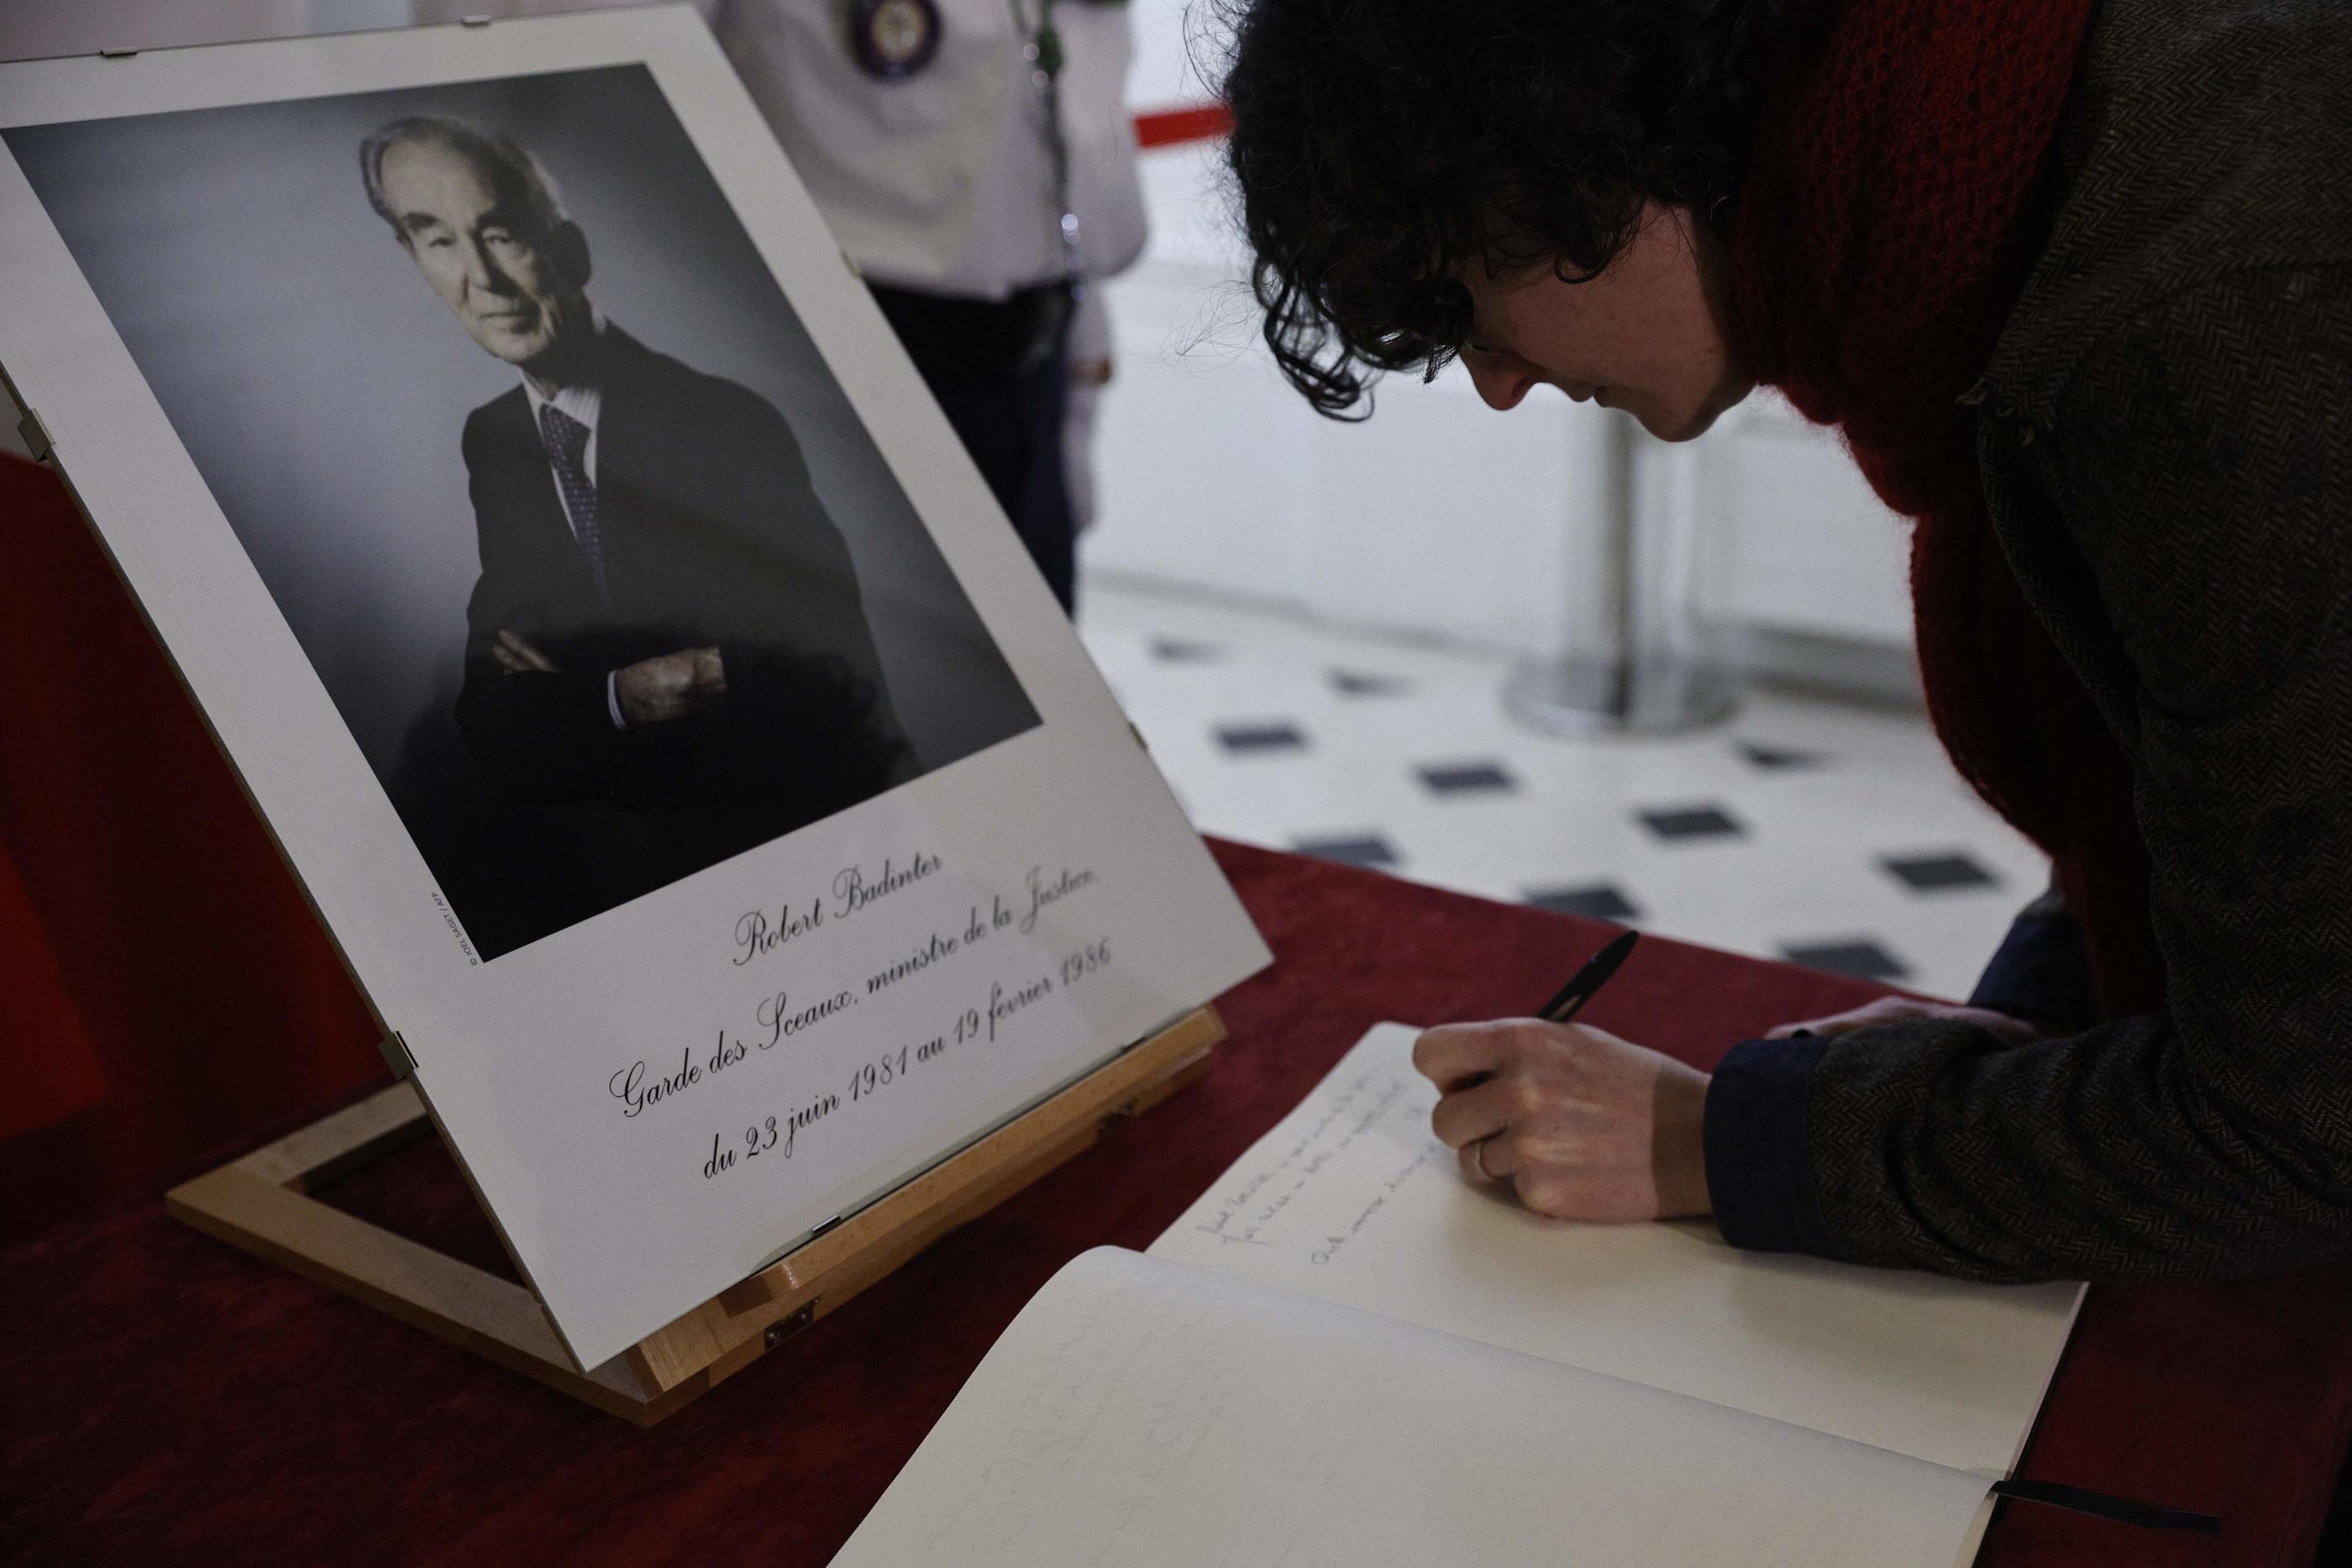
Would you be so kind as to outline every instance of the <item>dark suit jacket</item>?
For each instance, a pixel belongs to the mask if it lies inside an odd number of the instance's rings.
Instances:
[[[696,371],[608,327],[604,333],[597,465],[598,522],[612,602],[602,599],[558,497],[550,464],[520,386],[472,412],[463,436],[483,570],[469,601],[465,679],[455,716],[478,762],[497,784],[528,800],[605,800],[644,819],[670,876],[681,875],[866,799],[911,774],[911,758],[889,702],[848,549],[813,491],[793,432],[773,406],[743,387]],[[607,674],[646,658],[707,644],[720,648],[728,690],[717,711],[666,723],[618,729],[607,711]],[[551,656],[559,674],[506,673],[490,654],[500,630],[512,630]]]

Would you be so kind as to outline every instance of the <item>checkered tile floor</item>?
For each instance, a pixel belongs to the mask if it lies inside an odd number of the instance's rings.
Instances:
[[[1561,740],[1524,729],[1507,717],[1499,698],[1505,659],[1337,631],[1276,613],[1089,580],[1082,594],[1081,633],[1195,822],[1205,831],[1339,860],[1469,892],[1605,918],[1733,950],[1896,981],[1936,995],[1964,996],[2014,913],[2044,885],[2045,863],[1956,779],[1922,718],[1759,692],[1722,728],[1673,738]]]

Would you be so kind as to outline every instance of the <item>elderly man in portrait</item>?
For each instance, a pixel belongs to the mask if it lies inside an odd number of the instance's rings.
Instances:
[[[366,195],[425,277],[482,349],[520,371],[519,385],[470,413],[462,436],[481,554],[456,718],[477,761],[496,782],[530,801],[608,801],[644,821],[666,877],[679,876],[869,798],[912,773],[910,755],[888,700],[849,551],[814,494],[792,429],[763,398],[648,349],[601,318],[588,298],[589,246],[534,158],[507,137],[455,119],[414,116],[381,126],[360,148]]]

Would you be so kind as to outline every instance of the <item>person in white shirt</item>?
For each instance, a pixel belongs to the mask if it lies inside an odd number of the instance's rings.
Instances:
[[[1123,88],[1131,45],[1125,5],[1098,0],[697,0],[753,97],[1060,600],[1074,602],[1073,516],[1064,449],[1070,322],[1088,283],[1129,266],[1143,246],[1145,224]]]

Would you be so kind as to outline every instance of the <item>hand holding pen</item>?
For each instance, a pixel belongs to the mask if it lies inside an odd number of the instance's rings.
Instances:
[[[1526,1207],[1552,1217],[1591,1221],[1631,1221],[1708,1212],[1701,1133],[1707,1076],[1680,1061],[1570,1019],[1624,962],[1638,938],[1627,931],[1590,959],[1535,1017],[1451,1025],[1425,1031],[1414,1046],[1414,1063],[1442,1091],[1432,1128],[1458,1155],[1464,1176],[1477,1184],[1509,1182]]]

